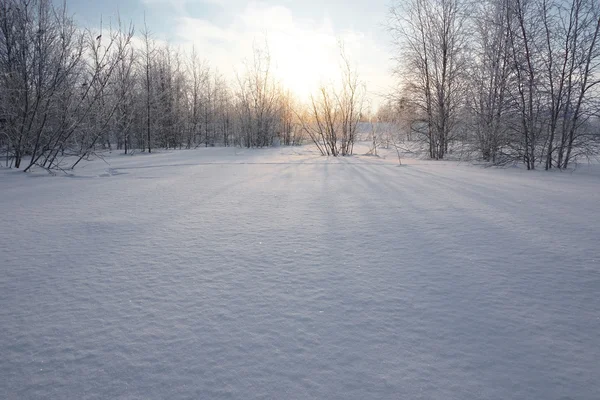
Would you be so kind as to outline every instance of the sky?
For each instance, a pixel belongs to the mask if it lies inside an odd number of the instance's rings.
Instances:
[[[265,0],[261,1],[229,0],[67,0],[69,9],[80,23],[87,27],[99,26],[101,17],[105,25],[119,13],[123,21],[133,21],[138,34],[142,29],[145,16],[148,27],[155,39],[164,40],[185,50],[194,47],[201,57],[209,61],[211,66],[230,79],[252,55],[253,44],[268,44],[276,77],[299,97],[305,99],[322,84],[335,80],[339,73],[339,56],[338,41],[343,41],[346,54],[367,86],[369,102],[374,110],[393,84],[390,40],[384,25],[389,4],[389,0]]]

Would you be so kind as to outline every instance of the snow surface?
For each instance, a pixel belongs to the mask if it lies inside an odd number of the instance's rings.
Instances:
[[[409,161],[406,167],[397,167],[392,153],[385,159],[373,157],[323,158],[306,149],[206,149],[131,156],[113,156],[84,165],[69,177],[0,169],[0,399],[184,399],[600,399],[600,178],[593,170],[570,173],[527,172],[519,169],[489,169],[447,162]]]

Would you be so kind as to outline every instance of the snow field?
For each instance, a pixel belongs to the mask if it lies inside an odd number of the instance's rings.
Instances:
[[[264,150],[205,149],[148,155],[114,156],[84,165],[70,177],[0,170],[0,399],[44,398],[77,399],[111,398],[296,399],[597,399],[600,392],[600,249],[600,179],[593,173],[551,173],[485,169],[465,165],[408,160],[408,166],[396,167],[394,158],[358,157],[327,159],[305,149],[272,149]]]

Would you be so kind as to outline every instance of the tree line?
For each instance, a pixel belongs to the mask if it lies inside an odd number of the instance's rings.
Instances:
[[[64,5],[59,7],[50,0],[0,0],[0,149],[6,157],[6,164],[27,171],[35,166],[50,170],[71,168],[102,150],[151,152],[157,148],[167,149],[218,146],[264,147],[278,143],[290,145],[311,141],[324,156],[352,155],[360,121],[365,119],[366,88],[340,43],[339,82],[322,85],[304,105],[275,79],[268,45],[255,46],[253,54],[233,80],[228,80],[194,50],[187,52],[155,39],[145,24],[137,34],[133,26],[118,21],[92,29],[79,28]],[[423,141],[429,158],[443,159],[458,146],[466,147],[481,159],[494,164],[521,162],[528,168],[565,169],[575,160],[600,154],[600,3],[596,0],[484,0],[476,3],[465,0],[409,0],[396,3],[390,10],[388,27],[395,49],[397,88],[375,115],[409,140]]]
[[[276,140],[286,145],[300,144],[304,136],[295,111],[295,100],[273,76],[268,46],[256,46],[253,57],[232,83],[198,55],[196,50],[186,53],[168,44],[154,39],[146,25],[137,35],[134,27],[120,22],[93,30],[78,27],[65,6],[57,6],[50,0],[0,0],[0,148],[5,152],[7,165],[28,170],[35,166],[50,170],[73,168],[81,161],[103,150],[140,151],[151,152],[155,149],[194,148],[200,146],[237,146],[254,147],[271,146]]]
[[[600,70],[600,2],[596,0],[486,0],[479,2],[460,0],[409,0],[396,3],[391,9],[389,27],[396,49],[397,74],[401,87],[381,110],[382,119],[402,120],[412,134],[424,140],[431,158],[444,159],[452,143],[470,144],[483,160],[498,164],[523,162],[527,169],[544,168],[567,168],[577,157],[597,155],[600,147]]]

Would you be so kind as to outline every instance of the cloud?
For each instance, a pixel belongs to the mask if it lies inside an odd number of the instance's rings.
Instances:
[[[185,7],[187,0],[141,0],[141,3],[145,5],[146,7],[151,8],[159,6],[160,7],[168,7],[172,11],[180,14],[185,12]]]
[[[252,58],[253,45],[261,46],[267,43],[271,56],[274,74],[286,86],[305,99],[323,83],[334,81],[339,77],[339,55],[338,40],[343,41],[346,53],[356,67],[361,77],[374,92],[380,91],[384,86],[389,85],[389,58],[382,46],[372,37],[360,31],[348,30],[336,30],[334,23],[330,18],[296,18],[291,9],[281,5],[275,5],[259,2],[246,3],[242,1],[210,0],[211,4],[219,5],[227,18],[214,19],[194,17],[183,11],[175,18],[176,27],[173,33],[176,42],[186,48],[194,46],[197,52],[228,78],[236,76],[234,71],[243,68],[243,62]],[[149,5],[159,2],[168,2],[178,9],[185,10],[185,0],[144,0]],[[378,99],[371,93],[373,102],[377,103]]]

